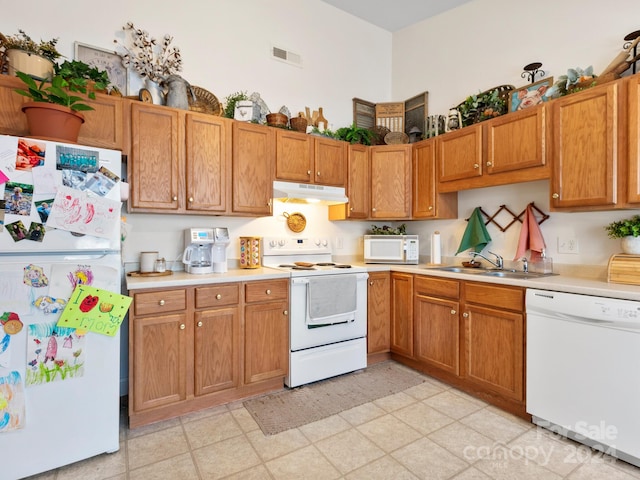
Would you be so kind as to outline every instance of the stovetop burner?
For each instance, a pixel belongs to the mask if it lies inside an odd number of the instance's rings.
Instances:
[[[343,264],[337,265],[334,264],[334,268],[340,268],[347,269],[352,268],[352,266],[347,264]]]
[[[319,262],[321,263],[316,263],[317,266],[335,266],[336,264],[332,262]]]
[[[293,270],[316,270],[316,268],[312,266],[303,266],[295,265],[291,267],[289,267]]]

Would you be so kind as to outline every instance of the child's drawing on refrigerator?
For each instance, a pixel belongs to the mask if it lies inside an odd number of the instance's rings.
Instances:
[[[7,376],[0,376],[0,433],[23,428],[25,421],[25,407],[23,386],[21,377],[19,372],[15,371],[11,371]]]

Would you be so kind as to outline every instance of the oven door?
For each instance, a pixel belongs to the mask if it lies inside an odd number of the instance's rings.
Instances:
[[[295,351],[367,336],[367,289],[366,282],[369,275],[366,273],[320,275],[305,277],[296,277],[291,279],[290,322],[291,350]]]

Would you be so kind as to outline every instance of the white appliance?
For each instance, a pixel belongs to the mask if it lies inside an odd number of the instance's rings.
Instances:
[[[346,196],[344,187],[330,186],[314,184],[274,181],[273,184],[273,199],[285,202],[331,205],[342,204],[349,202]]]
[[[190,228],[185,231],[185,249],[183,255],[183,262],[186,273],[194,274],[224,273],[228,271],[226,249],[230,242],[229,234],[227,228],[219,227],[214,228]]]
[[[364,235],[364,257],[365,263],[400,264],[418,264],[419,260],[419,240],[418,235]]]
[[[640,467],[640,380],[637,375],[640,362],[640,302],[532,289],[527,289],[526,300],[527,324],[527,364],[526,376],[527,390],[526,407],[535,424],[550,429],[584,444]]]
[[[284,383],[291,388],[361,369],[367,367],[367,273],[364,268],[333,262],[328,240],[303,238],[263,238],[263,266],[290,271],[290,342],[289,371]]]
[[[10,180],[3,186],[5,198],[10,194],[6,185],[23,184],[20,202],[5,208],[4,228],[0,229],[0,315],[7,311],[17,314],[23,324],[22,330],[8,337],[0,325],[0,383],[18,378],[22,388],[14,390],[23,392],[24,428],[0,430],[0,451],[2,455],[2,479],[13,480],[33,475],[97,455],[119,450],[120,368],[120,332],[111,337],[91,332],[75,337],[62,330],[54,330],[45,346],[38,348],[39,335],[57,322],[62,309],[53,299],[69,300],[60,294],[72,292],[76,282],[120,293],[122,280],[120,249],[120,188],[115,178],[101,178],[83,170],[94,161],[120,178],[121,172],[121,152],[31,139],[22,139],[21,147],[32,145],[37,156],[17,161],[45,164],[34,168],[17,168],[16,151],[20,138],[0,135],[0,169]],[[102,236],[73,234],[60,228],[51,228],[35,206],[55,197],[51,189],[51,183],[58,185],[63,177],[77,184],[84,178],[85,185],[99,197],[101,192],[114,205],[116,220],[96,224]],[[69,375],[63,380],[37,383],[37,368],[58,365],[62,371],[67,363],[72,370],[69,353],[84,365],[82,374]],[[34,224],[44,224],[44,232],[15,241],[9,230],[19,220],[28,233]],[[16,413],[5,405],[0,407],[0,418]],[[27,270],[41,276],[29,277],[30,284],[26,283]],[[56,169],[56,163],[72,169],[64,172]],[[94,225],[86,215],[83,221],[86,225]],[[73,213],[76,203],[69,202],[69,211]],[[97,207],[96,215],[107,215]]]

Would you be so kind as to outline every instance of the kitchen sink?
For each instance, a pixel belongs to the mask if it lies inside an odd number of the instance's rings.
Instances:
[[[473,268],[457,266],[444,266],[442,267],[438,267],[428,268],[428,270],[440,271],[456,273],[472,274],[477,275],[503,278],[522,279],[530,279],[544,277],[558,274],[550,273],[526,272],[513,269],[476,268]]]
[[[445,266],[443,267],[432,267],[434,268],[429,267],[428,270],[442,271],[446,272],[459,273],[464,273],[475,274],[487,272],[489,270],[478,268],[474,268],[454,266]]]

